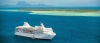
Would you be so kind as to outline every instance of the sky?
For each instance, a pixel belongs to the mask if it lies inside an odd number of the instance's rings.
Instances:
[[[41,3],[43,4],[57,6],[70,6],[68,7],[75,6],[95,6],[93,7],[98,6],[100,7],[99,2],[100,4],[100,0],[0,0],[0,5],[16,5],[18,1],[25,1],[25,2],[33,5]]]

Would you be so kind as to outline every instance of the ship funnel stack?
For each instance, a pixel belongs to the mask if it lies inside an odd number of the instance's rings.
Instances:
[[[31,27],[30,26],[27,22],[26,22],[25,21],[23,26]]]
[[[42,22],[41,25],[44,29],[45,28]]]

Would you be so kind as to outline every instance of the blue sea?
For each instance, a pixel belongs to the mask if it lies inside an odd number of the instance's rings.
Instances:
[[[3,43],[100,43],[100,17],[96,17],[82,16],[59,16],[45,15],[29,14],[31,12],[7,12],[1,11],[0,14],[0,42]],[[33,39],[19,36],[15,36],[14,34],[15,28],[16,26],[20,26],[23,25],[23,22],[27,22],[32,26],[40,25],[40,22],[44,23],[45,27],[52,27],[53,31],[57,34],[52,40],[47,40]]]
[[[23,9],[39,9],[44,10],[45,8],[45,10],[49,9],[54,10],[60,9],[61,10],[100,10],[100,7],[24,7],[26,8],[20,7],[0,7],[0,9],[7,9],[5,10],[9,9],[7,10],[11,9],[10,10]]]

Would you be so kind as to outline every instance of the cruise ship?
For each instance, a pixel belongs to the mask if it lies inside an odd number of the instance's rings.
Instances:
[[[31,26],[26,22],[25,21],[23,26],[17,26],[15,30],[15,35],[20,36],[29,37],[33,39],[52,39],[56,34],[57,33],[53,32],[52,28],[48,28],[44,27],[43,23],[40,24],[40,26],[31,27],[33,26]]]

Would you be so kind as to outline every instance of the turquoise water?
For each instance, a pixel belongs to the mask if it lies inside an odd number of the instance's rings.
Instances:
[[[38,8],[39,11],[37,11],[31,10],[31,8],[30,9],[30,11],[20,11],[19,9],[23,10],[20,8],[11,8],[7,9],[9,8],[3,9],[5,8],[1,9],[0,7],[0,11],[9,12],[31,12],[29,14],[44,15],[48,15],[57,16],[90,16],[95,17],[93,16],[98,17],[100,17],[100,13],[99,8],[97,8],[99,10],[96,11],[93,10],[93,9],[89,8],[92,9],[90,10],[95,12],[80,12],[67,11],[47,11],[46,12],[47,8],[44,8],[42,9],[46,11],[41,11],[42,8]],[[61,8],[57,10],[63,9],[61,10],[68,10],[68,8]],[[53,10],[58,8],[48,8],[48,10],[54,9]],[[84,7],[83,11],[85,9]],[[35,8],[32,8],[32,10],[33,9]],[[96,10],[96,8],[93,8],[95,9]],[[24,7],[23,9],[25,9]],[[71,8],[70,10],[72,10]],[[73,10],[75,10],[74,8]],[[27,8],[26,7],[26,9],[27,9]],[[28,7],[28,9],[29,9],[29,8]],[[76,7],[76,9],[77,9],[77,8]],[[87,9],[87,8],[86,7],[86,9]],[[79,9],[78,8],[78,10],[79,10]]]
[[[29,14],[31,12],[7,12],[1,11],[0,14],[0,42],[5,43],[100,43],[100,17],[92,17],[86,16],[88,17],[84,16],[55,16],[45,15]],[[16,36],[14,35],[14,31],[16,26],[23,25],[23,21],[24,22],[26,21],[27,23],[28,21],[31,26],[40,25],[40,22],[44,23],[45,27],[52,27],[54,31],[57,35],[51,40],[44,40],[34,39],[23,37]]]

